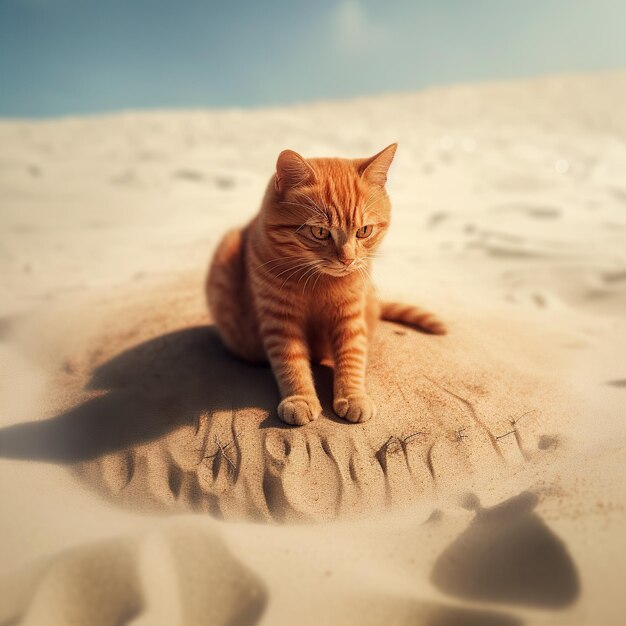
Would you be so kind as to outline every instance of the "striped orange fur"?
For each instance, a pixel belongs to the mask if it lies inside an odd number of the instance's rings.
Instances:
[[[446,328],[444,324],[434,313],[416,306],[395,302],[382,302],[380,307],[381,311],[380,317],[384,320],[392,321],[415,327],[433,334],[446,334]]]
[[[210,267],[206,286],[209,308],[224,343],[233,353],[246,360],[271,364],[282,398],[277,413],[285,423],[302,425],[317,418],[322,411],[313,382],[311,361],[330,359],[334,365],[334,411],[350,422],[365,422],[375,414],[376,406],[364,389],[368,339],[377,320],[381,318],[420,327],[434,333],[444,333],[444,326],[433,314],[407,305],[377,302],[369,274],[371,261],[389,226],[390,202],[385,189],[386,177],[397,147],[394,143],[369,159],[306,159],[288,149],[279,155],[275,173],[268,186],[259,212],[246,227],[228,232],[217,248]]]

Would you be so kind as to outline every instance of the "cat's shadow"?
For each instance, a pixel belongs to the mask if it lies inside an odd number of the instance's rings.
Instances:
[[[293,428],[280,422],[276,414],[279,398],[276,384],[269,366],[246,364],[226,352],[213,325],[184,329],[159,336],[125,350],[93,370],[87,389],[99,394],[49,419],[18,424],[0,429],[0,457],[43,461],[68,464],[85,461],[158,438],[186,424],[195,424],[200,414],[254,407],[268,413],[259,428]],[[326,418],[339,421],[333,414],[331,409],[332,369],[316,365],[315,377]]]

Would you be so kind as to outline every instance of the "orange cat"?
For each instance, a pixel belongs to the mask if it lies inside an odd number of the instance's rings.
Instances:
[[[414,325],[436,334],[445,333],[444,325],[431,313],[408,305],[378,302],[370,281],[369,269],[371,261],[389,226],[390,202],[385,189],[386,177],[398,145],[392,144],[371,158],[353,160],[333,158],[305,159],[293,151],[285,150],[278,157],[275,176],[270,181],[259,212],[245,228],[230,231],[219,245],[212,261],[206,285],[210,310],[225,345],[237,356],[250,361],[270,361],[282,398],[277,413],[285,423],[303,425],[320,416],[321,407],[315,391],[310,362],[329,357],[334,363],[334,412],[351,422],[363,422],[374,416],[377,407],[364,388],[368,339],[378,318]]]

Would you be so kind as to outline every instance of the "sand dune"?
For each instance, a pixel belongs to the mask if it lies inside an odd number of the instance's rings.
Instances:
[[[618,624],[626,621],[623,597],[626,434],[624,416],[626,333],[626,117],[618,104],[626,95],[626,74],[615,73],[436,89],[420,93],[256,111],[148,112],[36,122],[0,121],[0,366],[0,624],[285,624],[426,624]],[[276,419],[277,390],[269,369],[236,362],[221,346],[204,306],[202,287],[207,262],[223,231],[253,215],[278,152],[287,146],[308,155],[369,155],[394,139],[401,144],[389,184],[394,205],[393,224],[374,275],[383,295],[430,306],[449,322],[451,334],[437,338],[387,323],[381,324],[372,347],[368,384],[381,409],[375,421],[353,426],[333,416],[329,400],[332,371],[320,366],[315,374],[325,414],[306,428],[288,428]]]

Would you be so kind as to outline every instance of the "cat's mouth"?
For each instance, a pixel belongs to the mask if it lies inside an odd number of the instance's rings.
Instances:
[[[358,267],[356,263],[354,263],[348,266],[343,265],[341,266],[327,266],[323,267],[323,271],[327,274],[336,277],[343,277],[351,274],[356,271]]]

